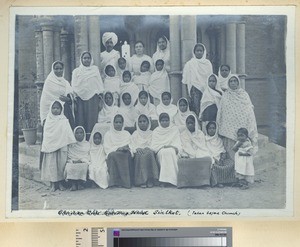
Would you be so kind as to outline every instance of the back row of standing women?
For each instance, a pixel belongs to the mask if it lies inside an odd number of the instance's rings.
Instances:
[[[102,41],[106,49],[100,56],[101,60],[100,71],[98,67],[93,65],[93,60],[90,52],[84,52],[80,59],[80,66],[73,71],[71,85],[63,79],[63,64],[59,62],[54,63],[52,71],[46,80],[41,100],[41,117],[42,123],[46,118],[51,102],[58,99],[64,102],[64,113],[68,118],[72,127],[83,126],[86,131],[90,135],[96,123],[102,121],[98,103],[102,102],[102,110],[109,106],[103,97],[103,93],[108,91],[112,94],[114,105],[125,108],[139,102],[137,98],[140,91],[145,90],[150,93],[150,98],[154,104],[160,106],[163,112],[172,111],[171,96],[164,102],[162,92],[171,91],[167,72],[170,68],[170,56],[168,40],[162,36],[158,41],[157,50],[152,58],[143,53],[143,43],[138,41],[135,45],[135,54],[127,61],[120,57],[120,53],[112,48],[117,42],[117,36],[113,33],[104,33]],[[193,50],[193,58],[184,65],[182,82],[187,85],[188,92],[191,109],[202,122],[217,121],[219,125],[219,134],[222,135],[225,148],[233,161],[234,155],[232,149],[237,139],[237,129],[246,128],[252,142],[256,147],[257,135],[256,122],[251,101],[247,93],[240,87],[238,77],[230,74],[230,67],[226,65],[220,67],[219,76],[212,74],[212,65],[207,58],[204,44],[196,44]],[[131,96],[130,103],[126,98],[126,94]],[[232,85],[228,88],[229,78]]]

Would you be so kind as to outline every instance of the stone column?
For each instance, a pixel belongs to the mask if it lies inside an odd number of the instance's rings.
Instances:
[[[191,59],[193,54],[193,49],[196,43],[196,38],[197,33],[196,24],[196,16],[181,16],[181,65],[183,69],[185,64],[185,63]],[[187,98],[188,94],[186,89],[186,85],[182,84],[182,96]]]
[[[236,73],[236,23],[229,23],[227,24],[226,25],[226,64],[227,64],[231,67],[231,71],[232,73]]]
[[[241,87],[245,89],[245,76],[246,78],[245,71],[245,23],[238,23],[237,26],[237,69],[237,73],[240,75]]]
[[[60,27],[55,27],[54,30],[53,38],[54,50],[54,61],[59,60],[61,60],[61,56],[60,43]]]
[[[40,133],[41,131],[41,122],[39,114],[40,110],[40,100],[44,82],[44,65],[43,46],[43,35],[41,30],[39,29],[38,28],[35,32],[36,49],[35,54],[36,52],[36,70],[37,72],[35,84],[37,88],[37,126]]]
[[[76,63],[76,67],[78,67],[80,63],[80,56],[84,51],[88,51],[88,31],[87,20],[87,16],[80,16],[78,15],[74,17],[74,29],[75,45]]]
[[[61,56],[61,60],[64,64],[64,76],[66,80],[70,82],[71,80],[71,60],[70,49],[68,41],[69,41],[68,38],[69,35],[67,31],[63,30],[60,35],[60,44]]]
[[[101,44],[100,37],[100,23],[99,16],[89,16],[89,51],[91,52],[94,62],[95,65],[99,67],[100,65],[100,48]]]
[[[170,35],[170,74],[169,72],[170,81],[171,93],[173,98],[176,103],[181,96],[182,79],[181,64],[181,50],[180,29],[180,16],[176,16],[172,15],[169,17],[170,25],[170,31],[169,29]]]
[[[51,71],[51,67],[54,60],[54,51],[53,32],[53,26],[50,24],[46,24],[48,25],[42,25],[43,41],[43,45],[44,63],[44,78],[46,78]]]
[[[226,61],[226,42],[225,27],[222,25],[219,31],[219,35],[220,49],[220,67],[223,63],[224,65]]]

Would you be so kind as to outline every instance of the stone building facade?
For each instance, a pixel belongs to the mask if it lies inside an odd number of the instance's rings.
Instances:
[[[16,38],[15,69],[19,91],[19,100],[28,97],[28,93],[35,98],[38,113],[38,101],[45,79],[51,70],[52,63],[56,60],[62,60],[65,65],[65,78],[70,82],[72,70],[79,65],[79,57],[82,52],[87,50],[91,52],[96,66],[100,64],[100,52],[104,50],[101,40],[102,34],[107,31],[115,32],[118,36],[119,40],[115,48],[120,51],[125,40],[130,44],[132,54],[135,41],[140,40],[145,44],[145,54],[152,56],[156,49],[156,42],[159,36],[164,35],[170,40],[171,56],[171,70],[170,74],[171,86],[171,92],[175,101],[182,96],[182,87],[181,78],[184,65],[192,56],[192,50],[195,43],[200,41],[206,45],[208,57],[213,65],[214,73],[218,74],[218,67],[225,63],[230,65],[233,73],[239,74],[243,86],[249,94],[254,105],[259,131],[270,136],[283,134],[286,117],[286,61],[285,57],[286,21],[286,16],[225,16],[220,15],[182,16],[175,15],[164,16],[68,16],[17,16],[16,23]]]

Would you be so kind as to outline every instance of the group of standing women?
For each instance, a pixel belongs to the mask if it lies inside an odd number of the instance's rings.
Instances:
[[[100,54],[100,69],[94,65],[92,55],[88,52],[83,52],[80,58],[80,66],[73,71],[71,84],[63,78],[64,65],[59,60],[53,63],[51,72],[45,82],[41,100],[40,111],[41,121],[44,127],[44,137],[42,145],[44,156],[42,164],[42,179],[51,182],[53,190],[64,188],[60,182],[64,179],[72,181],[71,191],[81,187],[80,180],[86,180],[87,175],[101,187],[120,186],[128,188],[134,185],[145,187],[151,187],[159,181],[162,186],[169,184],[177,186],[180,174],[194,174],[200,162],[212,170],[211,185],[233,183],[238,179],[240,187],[247,188],[249,181],[253,181],[254,171],[252,157],[257,145],[257,128],[252,104],[248,94],[241,88],[238,76],[231,74],[229,65],[221,65],[218,76],[212,73],[212,65],[206,57],[206,50],[203,44],[196,44],[193,50],[193,58],[184,65],[182,83],[187,85],[188,98],[178,99],[177,106],[172,104],[168,74],[170,70],[170,44],[165,36],[158,38],[157,49],[152,58],[144,54],[144,44],[138,40],[135,45],[135,53],[128,61],[120,56],[119,52],[113,49],[119,38],[113,33],[103,33],[102,42],[106,50]],[[197,178],[184,184],[199,185]],[[124,127],[133,127],[132,136]],[[55,136],[61,131],[65,133],[59,137]],[[239,167],[235,167],[234,161],[238,161]],[[48,149],[49,142],[53,148]],[[66,119],[69,120],[66,128]]]

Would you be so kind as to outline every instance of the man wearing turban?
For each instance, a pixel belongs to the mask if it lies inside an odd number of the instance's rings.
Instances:
[[[112,32],[105,32],[102,37],[102,42],[106,49],[105,51],[101,52],[100,57],[100,70],[102,78],[105,75],[104,70],[107,64],[113,65],[116,67],[117,67],[117,63],[119,58],[120,58],[120,53],[114,49],[113,49],[116,44],[117,44],[118,40],[118,38],[116,34]]]

